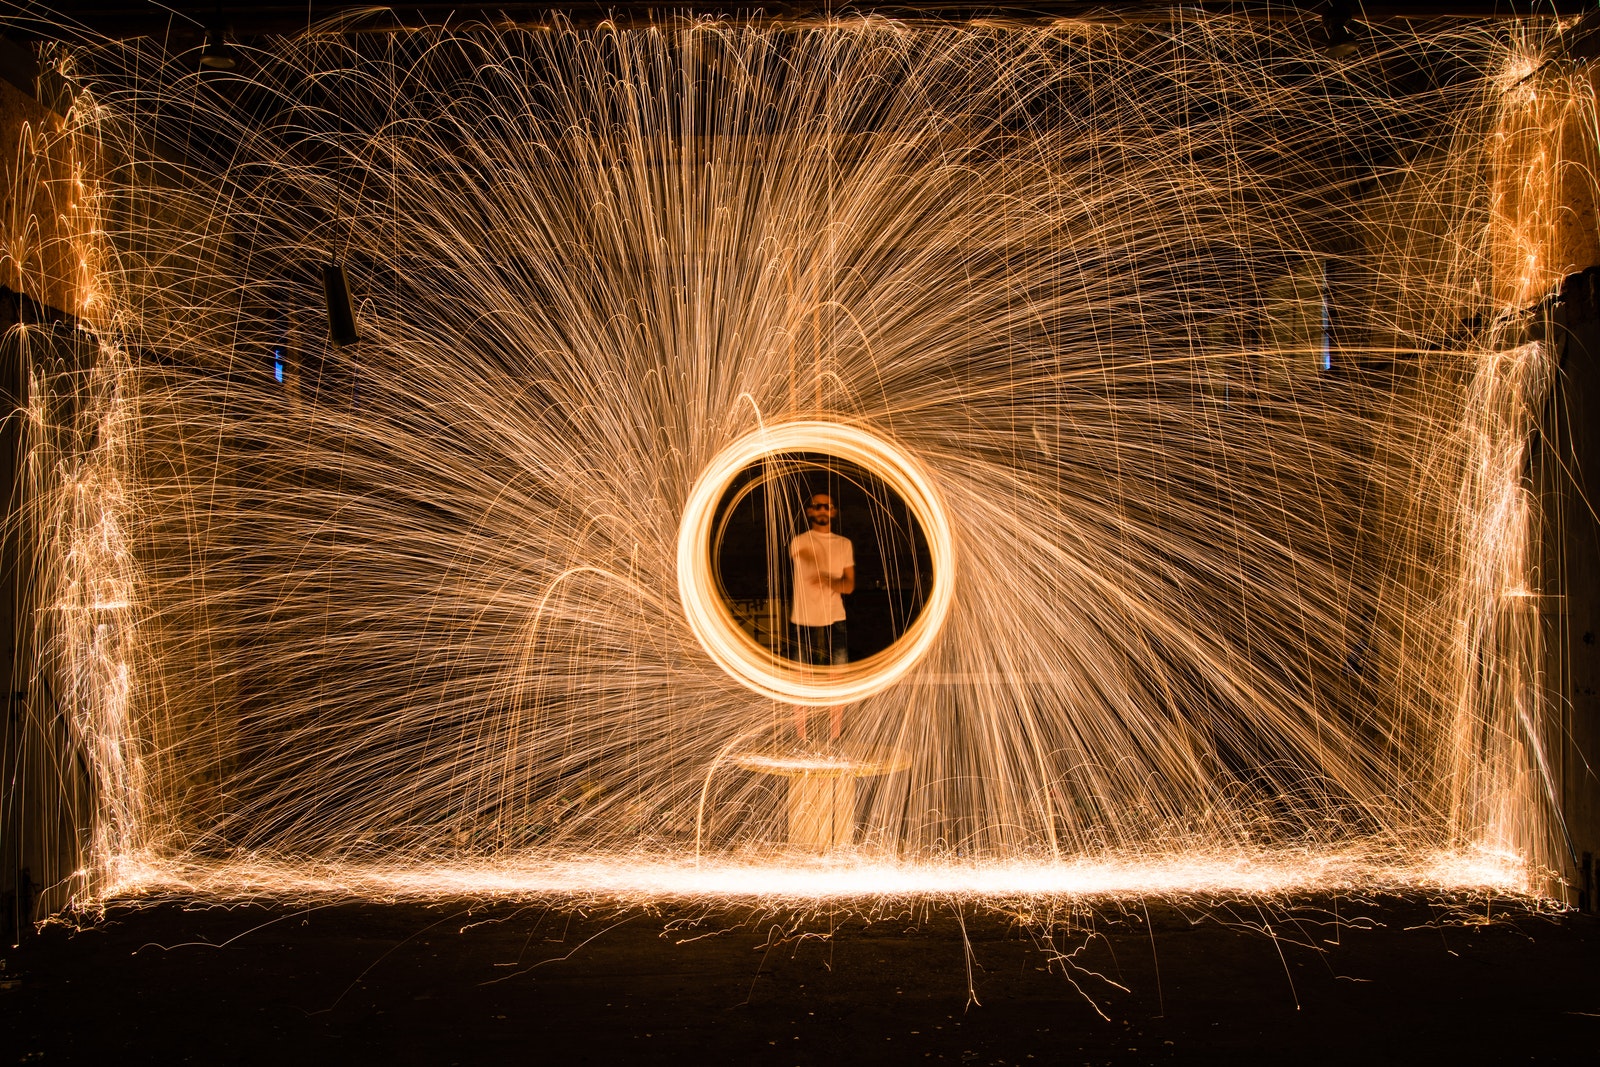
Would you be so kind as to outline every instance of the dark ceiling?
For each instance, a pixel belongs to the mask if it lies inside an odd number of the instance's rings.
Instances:
[[[858,12],[874,12],[899,17],[962,19],[981,17],[1026,18],[1080,17],[1141,20],[1165,17],[1175,5],[1170,2],[1082,2],[1078,0],[1027,3],[889,2],[709,2],[515,3],[481,4],[415,1],[379,11],[368,5],[311,0],[266,0],[250,3],[136,0],[119,2],[13,0],[0,22],[10,22],[13,36],[72,36],[72,32],[51,29],[60,21],[43,14],[52,7],[78,30],[111,37],[162,36],[180,47],[200,39],[207,30],[220,24],[229,37],[243,39],[259,35],[293,33],[329,20],[343,21],[351,30],[377,32],[426,23],[477,21],[538,22],[559,11],[580,25],[605,19],[640,20],[684,11],[791,18]],[[1405,19],[1511,17],[1535,14],[1577,15],[1595,8],[1594,0],[1412,0],[1403,3],[1253,2],[1190,0],[1183,8],[1280,19],[1297,8],[1319,16],[1332,7],[1346,9],[1358,20],[1369,22]]]

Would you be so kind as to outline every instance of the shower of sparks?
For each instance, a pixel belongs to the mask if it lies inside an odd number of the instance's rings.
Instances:
[[[1356,58],[1328,60],[1313,23],[1174,15],[1171,24],[923,25],[864,18],[793,25],[681,19],[640,27],[437,28],[402,34],[313,33],[243,48],[237,73],[200,72],[153,41],[80,41],[56,59],[80,89],[63,135],[86,185],[74,211],[77,313],[99,342],[92,371],[31,380],[28,522],[43,531],[35,588],[46,678],[68,724],[55,742],[92,780],[85,892],[353,885],[370,894],[531,889],[737,894],[1281,891],[1349,884],[1533,887],[1560,843],[1545,777],[1536,529],[1527,455],[1551,376],[1547,352],[1512,326],[1557,278],[1532,131],[1591,100],[1537,73],[1550,23],[1374,28]],[[782,780],[727,755],[788,751],[794,711],[730,678],[695,639],[679,596],[679,534],[693,487],[716,457],[750,431],[803,419],[864,429],[910,455],[942,497],[958,562],[944,625],[895,685],[845,706],[842,752],[893,752],[904,767],[859,783],[854,846],[819,859],[788,853]],[[361,341],[329,343],[321,267],[347,267]],[[13,211],[4,236],[13,272],[37,260]]]
[[[985,901],[1026,896],[1102,900],[1138,894],[1214,897],[1240,893],[1284,897],[1311,892],[1463,892],[1488,896],[1527,893],[1526,871],[1519,857],[1482,855],[1409,856],[1388,865],[1363,852],[1282,849],[1211,855],[1185,853],[1055,862],[1020,861],[880,863],[852,854],[786,859],[782,862],[696,862],[680,857],[623,855],[558,857],[528,853],[491,860],[447,860],[426,864],[264,862],[247,858],[223,862],[129,865],[109,890],[126,895],[271,896],[310,899],[349,896],[378,899],[600,897],[629,899],[709,896],[750,900],[781,908],[804,902],[845,898],[903,898],[924,896]]]

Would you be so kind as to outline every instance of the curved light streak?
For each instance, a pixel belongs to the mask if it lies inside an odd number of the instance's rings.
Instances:
[[[896,684],[924,655],[938,637],[954,597],[956,550],[950,524],[936,486],[910,454],[883,438],[854,426],[817,420],[802,420],[759,429],[735,441],[714,458],[696,481],[685,504],[677,546],[678,588],[685,616],[697,640],[717,665],[762,697],[804,705],[825,706],[858,701]],[[771,455],[794,452],[817,452],[851,462],[882,478],[908,505],[925,533],[932,562],[932,582],[924,607],[902,636],[886,649],[862,660],[839,666],[818,667],[796,664],[756,643],[737,624],[718,590],[712,534],[716,507],[739,472]]]

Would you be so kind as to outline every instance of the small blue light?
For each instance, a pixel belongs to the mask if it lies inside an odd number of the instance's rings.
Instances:
[[[1321,344],[1322,348],[1321,369],[1325,371],[1331,370],[1333,364],[1332,355],[1332,338],[1331,315],[1326,295],[1324,295],[1321,310]],[[1326,293],[1326,281],[1324,281],[1324,293]]]
[[[284,380],[285,372],[285,365],[283,357],[283,351],[280,347],[273,350],[273,371],[276,382],[281,384]]]

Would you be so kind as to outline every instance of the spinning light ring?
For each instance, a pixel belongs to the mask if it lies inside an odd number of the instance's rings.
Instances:
[[[764,697],[803,705],[828,706],[860,700],[895,684],[927,651],[937,637],[952,603],[954,580],[954,546],[947,514],[932,481],[912,457],[885,439],[855,427],[823,421],[798,421],[762,428],[743,437],[718,454],[701,474],[686,502],[678,540],[678,588],[685,615],[695,637],[713,660],[734,678]],[[856,464],[878,477],[904,500],[925,534],[931,559],[932,579],[925,605],[906,631],[889,647],[861,661],[835,666],[812,666],[795,662],[759,644],[738,625],[723,597],[716,577],[713,525],[717,505],[740,472],[768,456],[794,452],[819,453]]]

